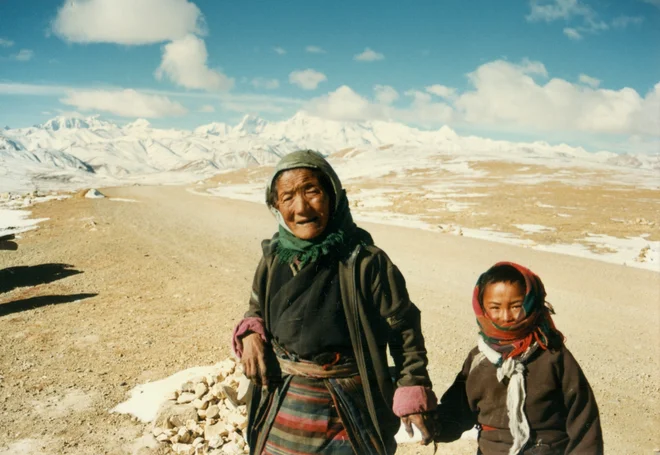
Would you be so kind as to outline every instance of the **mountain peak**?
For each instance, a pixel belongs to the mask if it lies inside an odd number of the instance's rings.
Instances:
[[[139,118],[132,122],[125,125],[124,128],[139,129],[144,129],[151,128],[151,125],[149,121],[143,118]]]
[[[220,122],[213,122],[208,124],[199,126],[193,131],[197,134],[208,134],[218,136],[223,136],[229,133],[231,129],[226,123]]]
[[[268,122],[261,118],[251,114],[246,114],[243,118],[239,124],[235,127],[232,131],[253,134],[257,134],[263,131]]]
[[[37,127],[53,131],[57,131],[65,129],[78,129],[101,128],[115,125],[112,123],[100,120],[98,116],[94,116],[84,117],[76,113],[71,114],[61,115],[50,119],[41,125],[37,125]]]

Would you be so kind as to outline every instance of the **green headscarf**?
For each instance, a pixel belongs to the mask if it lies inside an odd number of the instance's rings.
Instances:
[[[312,150],[300,150],[284,156],[277,165],[266,189],[266,202],[270,210],[278,221],[278,236],[273,239],[276,253],[281,262],[291,264],[297,259],[300,267],[313,262],[325,255],[336,253],[340,258],[348,255],[357,242],[356,233],[357,228],[352,218],[346,194],[337,175],[331,166],[320,153]],[[325,230],[320,236],[310,240],[299,239],[289,230],[280,213],[270,202],[272,189],[280,173],[290,169],[307,168],[318,170],[328,177],[332,185],[335,203],[332,209],[331,217]]]

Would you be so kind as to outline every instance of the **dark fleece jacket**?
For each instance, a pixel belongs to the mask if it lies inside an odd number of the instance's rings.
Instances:
[[[566,346],[550,351],[540,350],[535,353],[526,365],[527,371],[525,377],[527,395],[524,410],[531,429],[530,440],[522,453],[526,455],[557,455],[562,454],[599,455],[603,453],[603,442],[598,407],[592,390],[578,363]],[[437,442],[448,442],[458,439],[462,433],[477,424],[487,427],[479,433],[479,450],[484,455],[508,455],[512,443],[506,406],[507,384],[498,382],[496,375],[496,367],[479,352],[478,348],[473,348],[453,384],[443,395],[437,412],[440,425],[436,437]]]

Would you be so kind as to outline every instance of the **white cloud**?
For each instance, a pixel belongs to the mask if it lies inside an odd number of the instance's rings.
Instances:
[[[15,60],[17,61],[26,62],[30,60],[34,57],[34,52],[33,50],[25,49],[21,49],[17,54],[13,54],[10,58]]]
[[[651,136],[660,137],[660,82],[658,82],[642,101],[641,106],[633,115],[631,120],[632,126],[632,132]],[[656,148],[655,153],[660,149]],[[658,144],[659,140],[654,143]]]
[[[289,83],[296,85],[305,90],[312,90],[316,89],[321,82],[327,81],[326,75],[322,73],[312,69],[308,69],[304,70],[294,71],[290,73],[289,78]]]
[[[72,91],[64,98],[59,101],[63,103],[84,110],[104,111],[123,117],[138,117],[153,118],[184,115],[188,112],[182,105],[163,96],[144,94],[131,89],[122,90],[88,90]]]
[[[186,0],[65,0],[52,24],[53,32],[66,41],[80,43],[114,43],[128,45],[140,45],[180,39],[191,33],[202,35],[206,32],[202,14],[196,5]]]
[[[307,103],[304,109],[315,115],[334,120],[347,121],[361,121],[384,117],[385,107],[371,103],[365,98],[355,92],[349,87],[344,85],[332,92],[312,100]]]
[[[215,110],[214,106],[210,105],[204,105],[200,107],[199,112],[206,113],[211,113],[215,112]]]
[[[369,62],[381,60],[385,58],[383,54],[376,52],[369,48],[365,48],[363,52],[354,56],[354,60],[359,61]]]
[[[34,56],[34,51],[27,49],[21,49],[17,54],[13,55],[12,54],[12,58],[18,61],[22,61],[23,62],[31,60]]]
[[[573,40],[581,40],[582,36],[576,29],[567,27],[563,29],[563,33],[568,37]]]
[[[272,49],[278,54],[281,55],[283,55],[287,53],[287,51],[281,47],[276,47]]]
[[[271,90],[279,88],[279,81],[276,79],[269,79],[258,77],[251,80],[251,85],[258,89],[264,89]]]
[[[607,23],[599,19],[599,15],[590,6],[583,3],[579,0],[530,0],[531,11],[526,17],[527,21],[534,22],[542,21],[549,22],[560,20],[568,21],[578,18],[582,21],[582,25],[563,28],[563,33],[571,39],[580,41],[585,33],[594,34],[611,28]]]
[[[456,95],[456,89],[442,85],[438,84],[434,84],[425,88],[427,92],[442,98],[449,99],[453,99]]]
[[[327,52],[319,46],[309,45],[310,46],[306,46],[305,51],[308,53],[313,53],[322,54]]]
[[[379,85],[374,86],[375,97],[376,101],[380,104],[390,105],[399,98],[399,94],[393,87],[389,86]]]
[[[530,0],[531,13],[526,17],[528,21],[544,21],[549,22],[561,19],[567,20],[577,16],[583,16],[585,17],[593,15],[593,10],[588,6],[583,4],[578,0]]]
[[[4,48],[12,47],[14,44],[14,42],[10,40],[2,38],[0,38],[0,47],[6,47]]]
[[[499,60],[482,65],[468,76],[474,89],[459,96],[454,104],[464,122],[474,124],[491,125],[519,131],[530,129],[536,130],[575,131],[594,133],[660,135],[660,120],[657,113],[660,109],[660,83],[644,99],[632,88],[623,88],[619,90],[599,89],[571,83],[563,79],[553,78],[543,85],[534,80],[533,75],[543,75],[545,67],[539,62],[525,62],[519,65]]]
[[[616,28],[626,28],[630,25],[640,25],[644,22],[644,17],[638,16],[633,17],[629,16],[619,16],[612,21],[612,26]]]
[[[646,3],[648,3],[657,7],[660,8],[660,0],[642,0]]]
[[[408,107],[399,109],[385,103],[377,99],[373,102],[357,93],[347,86],[341,86],[337,90],[311,100],[302,108],[314,115],[334,120],[347,121],[392,120],[429,127],[446,123],[454,115],[451,107],[443,103],[433,103],[429,94],[418,91],[409,91],[405,93],[413,99]],[[390,92],[386,90],[376,91],[376,98],[380,94]]]
[[[174,83],[183,87],[191,89],[203,89],[209,91],[232,89],[235,80],[228,77],[220,71],[207,68],[207,50],[203,40],[193,35],[188,35],[184,38],[167,43],[163,48],[163,54],[161,64],[154,74],[159,81],[165,77]]]
[[[601,82],[599,79],[589,76],[585,74],[580,74],[579,77],[579,81],[584,84],[588,85],[593,88],[597,88],[599,86]]]

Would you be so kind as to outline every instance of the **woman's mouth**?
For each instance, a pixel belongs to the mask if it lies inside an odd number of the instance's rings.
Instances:
[[[318,221],[318,217],[315,217],[304,220],[298,221],[296,223],[297,225],[302,226],[317,222]]]

